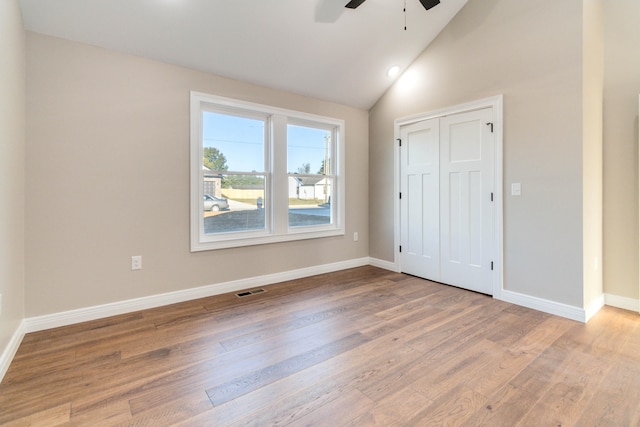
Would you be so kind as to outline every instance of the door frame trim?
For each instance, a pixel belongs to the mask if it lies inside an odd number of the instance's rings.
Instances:
[[[494,203],[496,208],[493,222],[494,230],[494,267],[492,279],[493,285],[493,298],[502,299],[503,285],[503,94],[481,99],[432,111],[397,119],[394,122],[394,195],[400,195],[400,148],[397,142],[400,137],[400,127],[421,121],[444,117],[449,115],[473,111],[492,107],[495,141],[494,162]],[[396,271],[401,271],[399,246],[401,233],[400,200],[396,199],[394,206],[394,263]]]

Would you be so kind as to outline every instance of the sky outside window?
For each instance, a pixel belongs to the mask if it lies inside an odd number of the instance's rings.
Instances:
[[[321,129],[288,124],[287,129],[287,169],[288,173],[294,173],[298,172],[314,174],[325,173],[322,170],[324,161],[331,158],[330,148],[331,144],[330,138],[331,132],[325,129]],[[308,172],[302,170],[309,163]]]
[[[261,172],[265,170],[264,158],[265,150],[265,120],[230,115],[210,112],[203,112],[203,147],[215,147],[225,156],[228,171]]]
[[[255,171],[260,172],[265,171],[264,161],[265,147],[265,132],[266,120],[205,111],[203,115],[203,147],[215,147],[225,156],[228,171],[249,172]],[[326,155],[331,158],[331,153],[326,144],[331,145],[329,130],[289,124],[287,128],[287,172],[296,174],[303,165],[309,164],[309,173],[316,174],[320,172]]]

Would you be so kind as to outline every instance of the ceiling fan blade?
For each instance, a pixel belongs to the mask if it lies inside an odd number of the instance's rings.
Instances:
[[[351,0],[344,6],[347,8],[355,9],[356,8],[362,4],[365,0]],[[439,1],[438,2],[439,4]]]
[[[420,0],[420,2],[426,10],[428,10],[434,7],[440,3],[440,1],[438,0]]]

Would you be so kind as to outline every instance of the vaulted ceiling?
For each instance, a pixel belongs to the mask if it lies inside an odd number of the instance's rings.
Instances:
[[[369,109],[394,81],[385,72],[392,64],[404,69],[420,54],[465,4],[468,0],[442,0],[438,6],[426,12],[418,0],[368,0],[356,9],[345,9],[346,0],[21,0],[24,23],[27,30],[81,42],[179,65],[227,77],[365,109]]]

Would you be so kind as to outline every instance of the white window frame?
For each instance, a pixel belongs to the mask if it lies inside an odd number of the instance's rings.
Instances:
[[[190,177],[191,251],[193,252],[272,243],[344,235],[345,224],[344,131],[345,125],[344,120],[254,103],[192,91],[190,95],[191,116]],[[205,234],[203,216],[203,172],[202,115],[203,111],[225,112],[225,110],[246,113],[248,117],[252,116],[267,117],[266,123],[268,127],[265,151],[265,230]],[[332,210],[331,224],[289,227],[288,212],[287,129],[287,123],[309,123],[322,128],[333,129],[332,148],[335,157],[329,177],[333,179],[333,185],[331,197]]]

